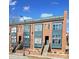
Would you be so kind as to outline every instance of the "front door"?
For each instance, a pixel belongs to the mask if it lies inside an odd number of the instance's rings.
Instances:
[[[21,42],[21,36],[19,36],[19,45]]]
[[[49,36],[45,36],[45,45],[48,45],[49,43]]]

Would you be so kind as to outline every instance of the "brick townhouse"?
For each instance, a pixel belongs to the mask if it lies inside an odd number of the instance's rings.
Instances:
[[[17,23],[13,23],[9,25],[9,39],[10,43],[9,41],[10,45],[10,48],[16,46],[18,42],[21,43],[22,41],[23,48],[22,50],[18,50],[17,48],[16,52],[19,51],[24,51],[26,55],[27,54],[30,54],[28,53],[33,54],[42,54],[47,52],[45,51],[44,50],[47,50],[48,52],[57,53],[65,53],[66,45],[67,44],[66,37],[66,23],[67,15],[67,11],[64,11],[64,15],[62,16],[55,16],[47,18],[42,18],[39,20],[34,20],[36,21],[30,20],[32,21],[26,21]],[[47,45],[47,49],[46,49],[46,45]]]

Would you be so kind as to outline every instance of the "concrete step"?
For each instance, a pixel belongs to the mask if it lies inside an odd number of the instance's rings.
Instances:
[[[45,45],[43,52],[42,56],[43,55],[46,56],[48,52],[49,45]]]

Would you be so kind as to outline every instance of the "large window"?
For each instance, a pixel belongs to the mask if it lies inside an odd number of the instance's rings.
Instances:
[[[24,46],[25,48],[29,48],[30,46],[30,25],[29,24],[25,24],[24,27]]]
[[[16,34],[16,27],[12,27],[11,29],[11,33],[15,32]]]
[[[16,44],[16,27],[12,27],[11,30],[11,40],[12,46],[15,46]]]
[[[52,48],[62,48],[62,23],[53,23],[53,27],[52,36]]]
[[[34,47],[37,48],[41,48],[42,46],[42,24],[35,24],[35,28],[34,35]]]

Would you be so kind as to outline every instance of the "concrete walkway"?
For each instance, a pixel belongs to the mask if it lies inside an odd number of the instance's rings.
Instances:
[[[52,57],[54,58],[45,56],[37,56],[39,55],[35,56],[32,55],[31,57],[31,55],[27,56],[18,55],[14,54],[10,54],[9,57],[9,59],[69,59],[67,58],[62,58]]]
[[[26,56],[22,56],[18,55],[20,56],[16,55],[9,55],[9,59],[28,59],[28,57]]]

